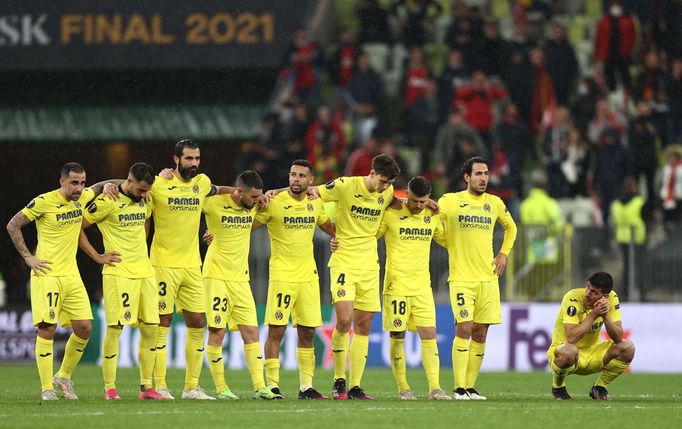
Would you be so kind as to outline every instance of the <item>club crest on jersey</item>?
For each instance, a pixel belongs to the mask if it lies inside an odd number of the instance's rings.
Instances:
[[[339,297],[343,297],[347,294],[346,293],[344,289],[339,289],[337,292],[337,296]]]
[[[276,311],[274,315],[275,319],[279,321],[283,319],[283,314],[280,310]]]
[[[397,328],[400,328],[402,325],[402,321],[399,319],[395,319],[393,322],[393,326]]]
[[[215,323],[215,324],[219,325],[221,323],[222,319],[220,315],[216,315],[214,319]]]
[[[484,211],[489,212],[491,211],[491,206],[487,203],[485,203],[483,207]]]
[[[464,318],[468,317],[469,314],[467,310],[466,309],[462,309],[459,314],[460,314],[460,317]]]
[[[94,214],[97,210],[97,208],[96,203],[92,202],[87,208],[87,211],[92,214]]]
[[[310,203],[308,203],[307,206],[307,210],[311,212],[315,211],[314,210],[314,206]]]
[[[429,224],[430,224],[431,220],[431,217],[429,215],[425,215],[423,221],[424,219],[424,223]]]
[[[199,187],[198,185],[194,185],[192,188],[192,191],[196,194],[200,193],[199,192]]]
[[[160,301],[158,305],[160,311],[162,311],[166,309],[166,303],[164,301]]]
[[[325,186],[326,189],[330,189],[334,188],[335,184],[335,180],[334,182],[333,180],[326,183]]]
[[[383,205],[385,201],[383,197],[381,195],[377,200],[377,201],[379,205]]]
[[[50,320],[54,320],[56,316],[55,310],[51,309],[49,311],[49,316]]]
[[[27,204],[26,208],[30,209],[34,207],[35,205],[35,199],[33,199]]]
[[[132,316],[131,312],[130,311],[126,311],[124,314],[124,318],[126,321],[130,321]]]
[[[74,205],[76,208],[80,208],[81,206],[81,205],[78,201],[74,201]]]

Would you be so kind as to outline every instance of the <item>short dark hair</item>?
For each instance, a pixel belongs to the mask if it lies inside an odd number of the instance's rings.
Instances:
[[[612,291],[613,287],[613,278],[609,273],[601,271],[602,272],[597,272],[589,276],[587,280],[591,285],[598,289],[604,294],[608,294]]]
[[[236,187],[244,189],[263,189],[263,182],[261,178],[257,172],[250,170],[246,170],[240,174],[237,178],[236,183]]]
[[[62,167],[60,173],[62,178],[67,178],[71,172],[78,174],[84,173],[85,171],[84,167],[78,163],[74,162],[69,162]]]
[[[153,169],[153,167],[149,164],[141,162],[133,164],[129,170],[129,174],[133,177],[138,181],[143,181],[150,185],[154,183],[155,179],[155,175]]]
[[[407,183],[408,190],[416,196],[421,198],[425,196],[430,195],[432,189],[431,184],[429,180],[422,176],[415,176]]]
[[[386,177],[389,179],[394,179],[399,176],[400,172],[400,168],[394,159],[389,156],[385,154],[381,154],[374,157],[372,161],[371,169],[373,170],[381,176]]]
[[[184,148],[196,149],[200,149],[197,143],[190,139],[182,139],[175,144],[174,149],[174,155],[180,158],[182,157]]]
[[[312,164],[308,161],[304,159],[297,159],[292,162],[292,166],[300,166],[308,168],[309,171],[311,175],[314,175],[314,168]]]
[[[462,174],[465,175],[465,174],[471,176],[474,164],[477,163],[487,164],[487,162],[481,157],[476,156],[468,159],[464,162],[462,169]]]

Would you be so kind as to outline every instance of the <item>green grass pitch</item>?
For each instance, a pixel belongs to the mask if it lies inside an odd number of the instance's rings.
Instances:
[[[295,399],[298,386],[298,372],[282,370],[280,386],[289,399],[282,401],[255,401],[250,398],[250,379],[246,371],[225,371],[231,388],[243,398],[238,401],[189,401],[143,402],[136,399],[138,373],[136,369],[119,369],[117,388],[123,400],[105,402],[102,398],[101,369],[90,365],[81,365],[74,374],[75,388],[81,399],[77,401],[40,402],[37,371],[33,366],[0,366],[0,428],[187,428],[191,429],[259,427],[270,428],[348,428],[353,429],[376,428],[552,428],[556,427],[587,428],[682,428],[682,375],[625,374],[609,387],[611,401],[595,401],[588,398],[587,393],[596,376],[570,376],[567,381],[568,390],[574,397],[574,401],[556,401],[551,397],[549,373],[481,373],[477,387],[480,392],[488,396],[489,401],[428,401],[425,376],[421,370],[409,370],[408,379],[419,400],[410,402],[397,400],[394,380],[389,369],[371,369],[366,371],[363,382],[366,391],[376,397],[377,401],[300,401]],[[331,388],[331,372],[318,370],[315,379],[317,388],[329,396]],[[168,380],[173,393],[180,396],[184,371],[169,369]],[[210,394],[214,391],[208,368],[202,370],[202,384]],[[451,371],[441,371],[441,379],[444,389],[451,385]]]

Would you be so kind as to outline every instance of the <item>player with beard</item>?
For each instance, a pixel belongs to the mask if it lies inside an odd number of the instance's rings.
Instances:
[[[501,199],[486,192],[489,174],[487,163],[480,156],[466,160],[463,166],[463,176],[468,189],[455,193],[446,193],[439,201],[441,219],[445,226],[447,247],[449,258],[449,283],[451,303],[456,322],[456,333],[452,349],[452,358],[454,377],[454,398],[461,400],[486,400],[474,387],[483,359],[487,332],[490,325],[501,323],[501,308],[498,278],[504,271],[508,254],[511,250],[516,237],[516,225]],[[494,258],[492,245],[494,225],[497,221],[504,227],[504,238],[499,254]]]
[[[206,291],[206,304],[209,335],[206,354],[209,360],[209,365],[219,399],[239,399],[229,388],[224,378],[224,363],[222,359],[222,346],[226,331],[226,324],[233,331],[239,331],[244,343],[244,354],[252,380],[254,390],[253,399],[277,399],[282,397],[266,387],[263,375],[263,358],[260,347],[256,308],[249,281],[248,257],[250,248],[250,235],[257,211],[257,203],[263,192],[263,183],[257,172],[246,170],[238,176],[234,190],[231,194],[216,196],[205,200],[202,207],[208,228],[207,234],[211,236],[210,243],[205,259],[202,273]]]
[[[329,399],[313,388],[315,364],[314,342],[315,328],[322,325],[319,278],[313,254],[313,237],[317,225],[330,236],[334,236],[334,227],[326,213],[321,199],[308,200],[306,193],[308,187],[312,185],[315,177],[312,164],[305,160],[295,160],[290,169],[288,190],[279,193],[270,201],[268,206],[257,214],[254,228],[263,224],[267,225],[271,246],[271,254],[269,264],[269,282],[265,321],[268,326],[268,335],[265,345],[265,368],[267,385],[275,394],[282,395],[279,388],[280,346],[291,315],[298,334],[298,341],[296,353],[299,370],[299,399]]]

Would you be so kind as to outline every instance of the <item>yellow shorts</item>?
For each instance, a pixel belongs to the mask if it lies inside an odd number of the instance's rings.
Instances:
[[[612,340],[607,340],[602,342],[596,343],[590,347],[582,348],[578,349],[578,362],[574,367],[567,370],[567,374],[588,375],[600,372],[604,368],[603,359],[609,348],[614,344]],[[556,348],[560,345],[552,345],[547,352],[548,360],[551,368],[554,368],[554,355]]]
[[[43,322],[56,325],[58,320],[62,327],[71,327],[71,320],[92,320],[93,316],[88,296],[80,275],[66,276],[39,276],[31,275],[30,282],[30,291],[33,325]]]
[[[354,308],[358,310],[370,312],[381,312],[380,298],[379,277],[379,271],[355,270],[339,267],[330,267],[331,288],[332,304],[343,301],[354,301]]]
[[[256,308],[255,303],[249,282],[233,282],[212,278],[205,278],[204,283],[206,287],[206,294],[207,322],[209,327],[214,328],[225,328],[227,323],[230,331],[238,331],[238,325],[253,326],[258,326]]]
[[[175,305],[177,313],[181,313],[185,310],[196,313],[205,313],[205,299],[204,288],[200,268],[175,268],[154,266],[155,276],[158,283],[158,311],[160,315],[173,314],[173,306]]]
[[[301,282],[286,282],[272,281],[269,283],[265,319],[265,324],[279,326],[288,325],[290,315],[294,326],[317,327],[322,326],[320,299],[319,281]]]
[[[429,288],[428,293],[414,296],[404,296],[389,294],[384,294],[383,299],[383,328],[385,331],[398,332],[402,332],[408,329],[413,332],[419,327],[436,327],[436,319],[435,304],[432,292]]]
[[[454,316],[457,323],[472,321],[476,323],[493,325],[492,324],[501,324],[501,308],[499,284],[496,278],[495,280],[483,282],[461,282],[451,281],[449,284],[450,298]]]
[[[107,326],[134,324],[140,321],[149,324],[159,324],[157,283],[154,277],[132,279],[114,275],[103,275],[103,301]]]

